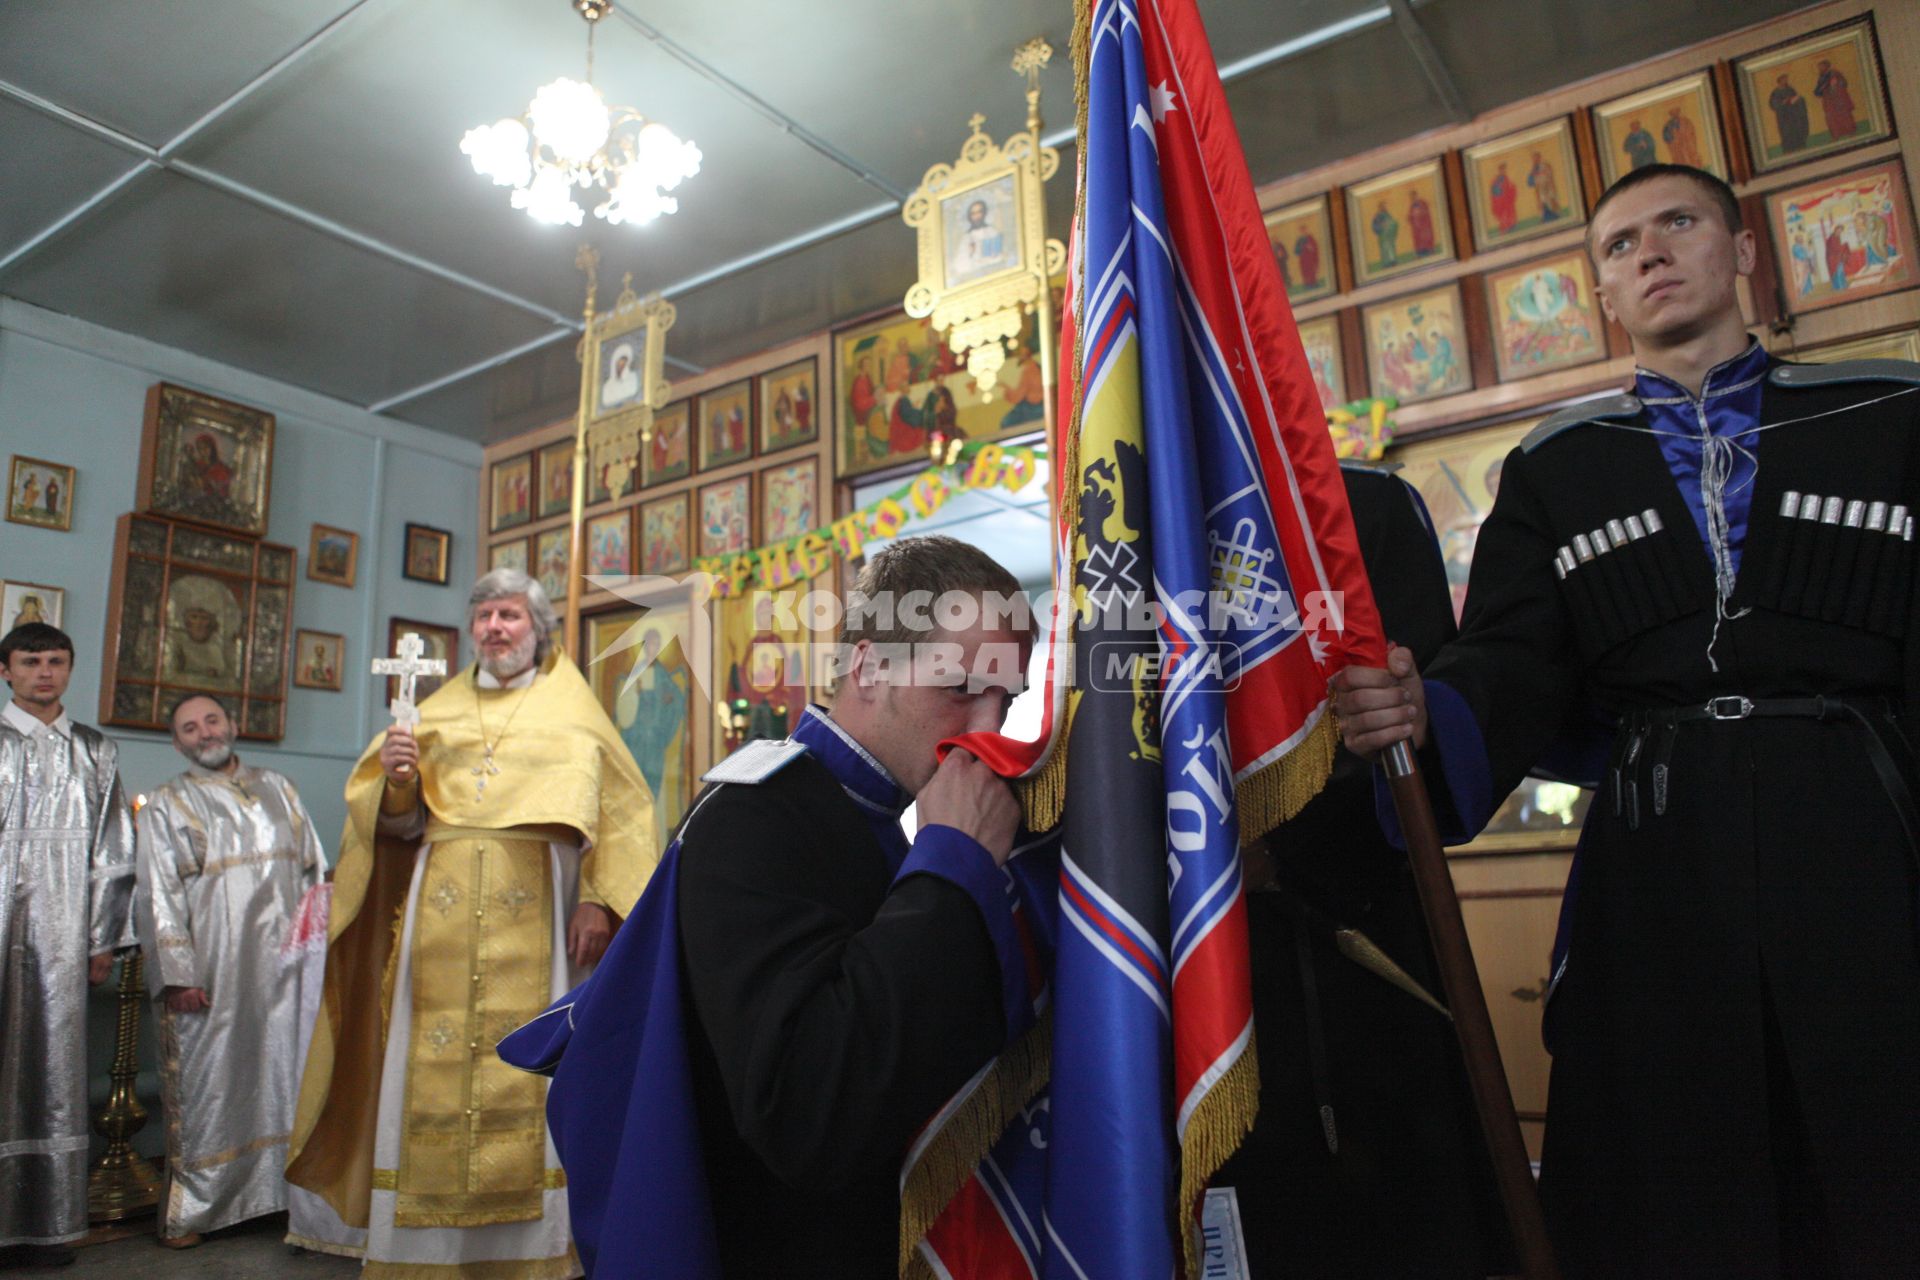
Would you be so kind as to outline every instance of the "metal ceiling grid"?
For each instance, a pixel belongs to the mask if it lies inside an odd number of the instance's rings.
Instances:
[[[694,372],[890,303],[911,273],[912,239],[896,223],[900,194],[957,145],[966,114],[986,106],[996,136],[1024,125],[1010,49],[1039,32],[1060,49],[1044,80],[1053,141],[1071,137],[1064,6],[1056,0],[1012,0],[963,8],[882,0],[839,0],[828,10],[761,0],[669,0],[617,15],[599,31],[597,77],[610,99],[656,112],[707,151],[706,171],[682,190],[683,212],[645,228],[538,228],[468,170],[453,144],[464,127],[519,109],[535,84],[582,69],[581,25],[554,0],[196,0],[192,22],[142,0],[0,7],[0,291],[475,440],[569,407],[577,303],[573,251],[583,237],[602,249],[604,278],[633,269],[636,287],[660,289],[680,305],[672,372]],[[1257,181],[1266,181],[1793,7],[1791,0],[1296,0],[1200,0]]]

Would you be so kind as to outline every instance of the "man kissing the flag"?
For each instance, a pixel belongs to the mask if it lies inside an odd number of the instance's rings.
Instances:
[[[565,1164],[576,1244],[590,1275],[688,1280],[760,1277],[888,1277],[898,1269],[901,1155],[943,1103],[1034,1022],[1044,928],[1026,904],[1044,904],[1045,862],[1025,857],[1011,870],[1019,808],[1009,784],[964,750],[937,751],[943,741],[998,730],[1032,650],[1029,613],[1017,580],[982,552],[948,537],[902,538],[868,560],[842,626],[832,707],[810,706],[790,739],[754,741],[715,767],[637,907],[591,979],[499,1046],[508,1062],[555,1075],[548,1106],[551,1134]],[[962,1118],[946,1135],[981,1133],[975,1153],[999,1130],[998,1115]],[[918,832],[909,843],[900,816],[917,802]]]

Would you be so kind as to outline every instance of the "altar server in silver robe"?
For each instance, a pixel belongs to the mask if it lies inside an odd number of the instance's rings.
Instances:
[[[158,789],[139,815],[138,921],[159,1028],[159,1054],[169,1178],[159,1229],[162,1243],[179,1249],[199,1243],[201,1233],[287,1208],[284,1162],[297,1089],[300,972],[280,955],[304,893],[324,878],[327,863],[312,823],[293,785],[279,773],[247,765],[232,751],[236,729],[221,702],[201,694],[183,699],[172,712],[173,743],[193,766]]]
[[[85,1007],[88,985],[104,982],[112,967],[112,953],[135,943],[130,909],[134,880],[134,827],[118,781],[116,745],[96,730],[69,720],[61,703],[72,671],[73,645],[66,633],[44,623],[28,623],[0,637],[0,670],[13,692],[0,717],[0,852],[0,1252],[0,1261],[27,1251],[27,1261],[58,1261],[66,1243],[86,1234],[89,1128]]]

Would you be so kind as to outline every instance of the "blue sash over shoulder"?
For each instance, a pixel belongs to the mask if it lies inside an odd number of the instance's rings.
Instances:
[[[682,962],[676,907],[681,842],[673,841],[637,905],[590,977],[537,1018],[499,1042],[497,1052],[510,1065],[553,1077],[547,1108],[551,1136],[568,1176],[568,1198],[573,1235],[586,1272],[599,1280],[717,1280],[720,1270],[689,1064],[681,984]],[[608,1232],[609,1205],[615,1205],[615,1231]]]

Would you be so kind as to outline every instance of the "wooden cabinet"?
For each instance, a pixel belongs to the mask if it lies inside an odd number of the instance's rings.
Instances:
[[[1453,851],[1448,860],[1530,1158],[1537,1163],[1540,1157],[1550,1064],[1541,1036],[1541,1021],[1562,894],[1572,858],[1571,850],[1492,852]]]

